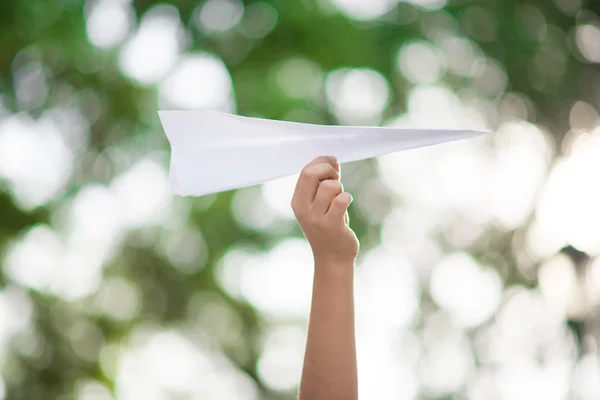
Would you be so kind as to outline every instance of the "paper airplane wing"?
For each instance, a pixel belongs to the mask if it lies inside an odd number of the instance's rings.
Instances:
[[[401,129],[378,127],[361,127],[327,126],[287,122],[244,117],[213,111],[187,111],[159,111],[159,117],[171,146],[171,160],[170,171],[171,191],[175,194],[185,196],[199,196],[253,185],[297,173],[311,160],[322,155],[334,155],[340,163],[360,160],[398,151],[478,136],[489,131],[456,130]]]

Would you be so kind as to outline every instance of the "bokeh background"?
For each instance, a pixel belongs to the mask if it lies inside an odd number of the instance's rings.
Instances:
[[[600,399],[600,116],[600,0],[222,0],[157,2],[149,0],[5,0],[0,3],[0,398],[30,400],[295,399],[301,371],[312,280],[311,252],[295,222],[289,204],[296,176],[258,186],[199,198],[171,197],[168,186],[169,147],[156,115],[157,109],[214,109],[246,115],[307,123],[491,129],[491,135],[344,165],[343,184],[354,196],[350,220],[362,243],[356,274],[357,335],[361,399],[594,400]]]

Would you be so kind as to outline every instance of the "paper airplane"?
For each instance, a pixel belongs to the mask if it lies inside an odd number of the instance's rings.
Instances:
[[[195,110],[159,111],[159,117],[171,146],[170,181],[172,194],[184,196],[199,196],[253,185],[300,172],[305,165],[318,156],[325,155],[335,156],[340,163],[366,159],[394,152],[478,136],[490,131],[468,130],[401,129],[383,127],[326,126],[244,117],[215,111]]]

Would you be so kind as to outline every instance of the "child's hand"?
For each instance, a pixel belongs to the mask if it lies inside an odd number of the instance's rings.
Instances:
[[[327,263],[353,263],[358,253],[359,243],[355,234],[348,226],[347,208],[352,201],[351,195],[343,190],[340,180],[340,170],[339,165],[334,157],[324,156],[315,159],[304,168],[299,178],[292,200],[292,207],[295,215],[302,229],[312,248],[316,264]]]

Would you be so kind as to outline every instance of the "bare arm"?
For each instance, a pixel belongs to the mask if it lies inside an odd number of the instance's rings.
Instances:
[[[305,358],[300,388],[300,400],[354,400],[358,398],[356,352],[355,345],[353,284],[354,274],[354,261],[358,252],[358,241],[348,225],[347,208],[351,201],[351,196],[343,191],[339,178],[339,167],[333,157],[320,157],[308,165],[301,174],[292,203],[297,218],[313,250],[315,265],[312,301]]]
[[[311,309],[305,358],[300,391],[300,400],[341,399],[347,400],[357,399],[357,372],[354,323],[353,274],[354,264],[345,265],[316,265]]]

